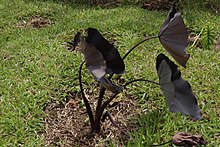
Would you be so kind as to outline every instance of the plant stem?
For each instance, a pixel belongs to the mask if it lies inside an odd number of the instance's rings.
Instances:
[[[105,91],[104,89],[105,89],[102,85],[100,88],[100,91],[98,100],[96,110],[98,110],[100,109],[102,102]],[[97,115],[98,111],[96,111],[95,117]]]
[[[99,96],[96,109],[95,115],[94,128],[92,128],[92,132],[99,133],[101,128],[100,124],[101,122],[101,117],[102,115],[104,110],[112,100],[116,97],[118,93],[116,93],[110,97],[107,101],[102,104],[104,93],[105,95],[105,90],[106,90],[105,88],[101,86],[99,94]],[[138,46],[144,42],[151,39],[156,38],[158,38],[158,36],[150,36],[152,37],[148,37],[143,40],[142,41],[138,43],[127,52],[122,59],[123,60]],[[112,73],[109,77],[109,81],[112,78],[113,74]],[[143,81],[143,78],[142,80],[138,79],[140,80],[135,80],[138,81]],[[131,83],[135,82],[136,81],[131,81]],[[150,82],[154,83],[153,81]],[[129,82],[128,84],[130,84]]]
[[[101,112],[105,111],[104,110],[108,105],[119,93],[116,93],[112,95],[108,100],[104,102],[100,109]]]
[[[141,44],[146,41],[154,38],[158,38],[160,36],[149,36],[151,37],[147,37],[143,40],[135,45],[124,55],[122,59],[124,60],[133,50]]]
[[[94,126],[94,120],[93,113],[91,109],[90,105],[87,98],[86,97],[84,93],[84,91],[82,83],[82,67],[85,62],[85,61],[81,63],[79,71],[79,78],[78,76],[79,81],[81,94],[87,110],[87,114],[88,112],[91,128],[95,127]]]
[[[149,36],[151,37],[147,37],[143,40],[135,45],[123,56],[122,60],[123,60],[137,47],[141,44],[146,41],[154,38],[158,38],[160,36]],[[104,96],[105,90],[104,86],[101,90],[100,88],[100,93],[99,98]],[[113,74],[112,73],[109,77],[109,80],[112,78]]]
[[[154,38],[158,38],[160,36],[149,36],[151,37],[146,37],[145,39],[138,43],[134,46],[123,56],[122,60],[123,60],[137,47],[141,44],[146,41]],[[99,98],[104,96],[105,90],[106,90],[104,87],[100,89],[100,91]],[[112,78],[113,74],[112,73],[109,77],[109,80]]]
[[[95,117],[94,128],[92,128],[92,132],[99,133],[101,129],[101,125],[100,127],[101,123],[100,125],[101,121],[102,111],[100,110],[101,108],[103,98],[105,91],[105,89],[102,85],[100,88],[100,91],[97,104],[95,113]]]

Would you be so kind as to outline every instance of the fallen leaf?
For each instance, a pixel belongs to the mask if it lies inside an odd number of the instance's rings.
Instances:
[[[177,134],[173,136],[172,140],[175,145],[179,146],[192,147],[196,145],[206,145],[208,142],[204,140],[204,138],[200,135],[193,135],[189,133],[184,132],[181,132],[177,133]]]

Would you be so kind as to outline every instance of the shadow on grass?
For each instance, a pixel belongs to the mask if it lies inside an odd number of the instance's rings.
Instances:
[[[130,5],[134,5],[143,6],[145,2],[151,3],[151,1],[155,4],[157,4],[157,1],[158,1],[158,4],[160,4],[161,0],[147,0],[148,1],[139,0],[135,1],[135,2],[131,0],[94,0],[47,0],[46,1],[51,2],[55,2],[56,3],[69,5],[74,7],[79,6],[84,6],[82,7],[88,8],[100,6],[106,8],[118,6]],[[201,11],[201,10],[205,12],[211,12],[211,13],[219,15],[220,9],[220,3],[216,1],[219,1],[217,0],[186,0],[182,1],[178,0],[173,0],[176,1],[178,4],[180,9],[190,9],[192,8]],[[37,2],[46,2],[45,1],[45,0],[38,0]],[[171,2],[172,4],[172,1],[168,0],[163,1],[166,2]],[[35,2],[35,0],[30,0],[30,1],[26,1],[28,2],[32,1]],[[165,4],[163,3],[162,3],[163,5]]]

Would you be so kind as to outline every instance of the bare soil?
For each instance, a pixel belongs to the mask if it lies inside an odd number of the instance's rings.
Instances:
[[[17,26],[17,27],[22,28],[28,27],[29,28],[40,28],[45,27],[53,23],[52,22],[52,21],[46,18],[39,16],[34,16],[32,17],[28,20],[26,21],[24,20],[18,23]]]
[[[169,10],[172,5],[174,2],[174,0],[149,0],[151,1],[144,2],[142,8],[150,10],[158,10],[156,11],[161,10]]]
[[[138,107],[135,101],[127,97],[122,97],[124,98],[119,97],[115,99],[115,105],[117,102],[117,105],[111,108],[108,108],[108,112],[110,113],[113,118],[116,125],[111,122],[108,117],[102,123],[102,132],[96,135],[92,138],[88,138],[88,134],[90,130],[90,126],[88,118],[85,107],[82,103],[80,95],[76,94],[77,95],[72,95],[66,103],[52,102],[47,105],[45,109],[46,116],[45,121],[46,129],[44,134],[45,142],[45,146],[66,146],[64,147],[72,146],[89,147],[100,146],[104,146],[108,145],[110,140],[118,146],[122,146],[122,143],[126,143],[129,139],[128,131],[129,132],[135,131],[136,127],[134,123],[131,123],[130,118],[136,114],[138,110]],[[97,99],[95,98],[90,99],[92,106],[96,103]]]

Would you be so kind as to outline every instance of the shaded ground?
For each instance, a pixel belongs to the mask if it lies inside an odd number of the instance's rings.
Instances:
[[[168,0],[147,0],[144,2],[140,0],[141,1],[129,2],[133,4],[135,3],[143,5],[142,6],[142,8],[150,10],[158,10],[156,11],[163,10],[169,10],[171,6],[174,2],[177,2],[179,4],[183,4],[184,2],[185,1]],[[123,5],[121,4],[128,2],[124,0],[90,0],[89,3],[93,5],[97,5],[105,7],[108,6],[118,6]],[[208,1],[208,0],[203,3],[206,8],[214,12],[215,13],[219,13],[220,11],[220,3],[216,0]]]
[[[172,5],[175,0],[149,0],[145,2],[141,1],[132,1],[128,2],[130,1],[120,0],[90,0],[89,2],[90,4],[95,6],[96,5],[103,7],[107,7],[118,6],[125,4],[138,4],[142,5],[142,8],[150,10],[169,10],[171,5]]]
[[[174,2],[174,0],[168,0],[170,1],[166,0],[151,0],[147,2],[144,2],[142,8],[150,10],[169,10],[171,6]]]
[[[62,104],[56,103],[58,102],[53,102],[47,105],[45,109],[47,116],[45,119],[46,126],[45,135],[44,133],[45,139],[45,144],[48,146],[81,146],[79,147],[87,146],[87,147],[96,145],[100,146],[104,146],[109,143],[109,140],[112,140],[113,143],[120,146],[121,142],[126,142],[130,139],[127,133],[135,130],[135,124],[129,123],[129,119],[137,112],[138,108],[135,102],[127,98],[123,98],[123,102],[116,97],[116,101],[120,102],[115,106],[109,109],[110,114],[112,115],[114,120],[119,127],[115,126],[107,117],[102,124],[102,132],[98,135],[95,136],[95,138],[89,139],[86,136],[90,130],[90,126],[85,107],[82,106],[80,95],[72,95],[67,103]],[[95,98],[91,103],[95,104]]]

